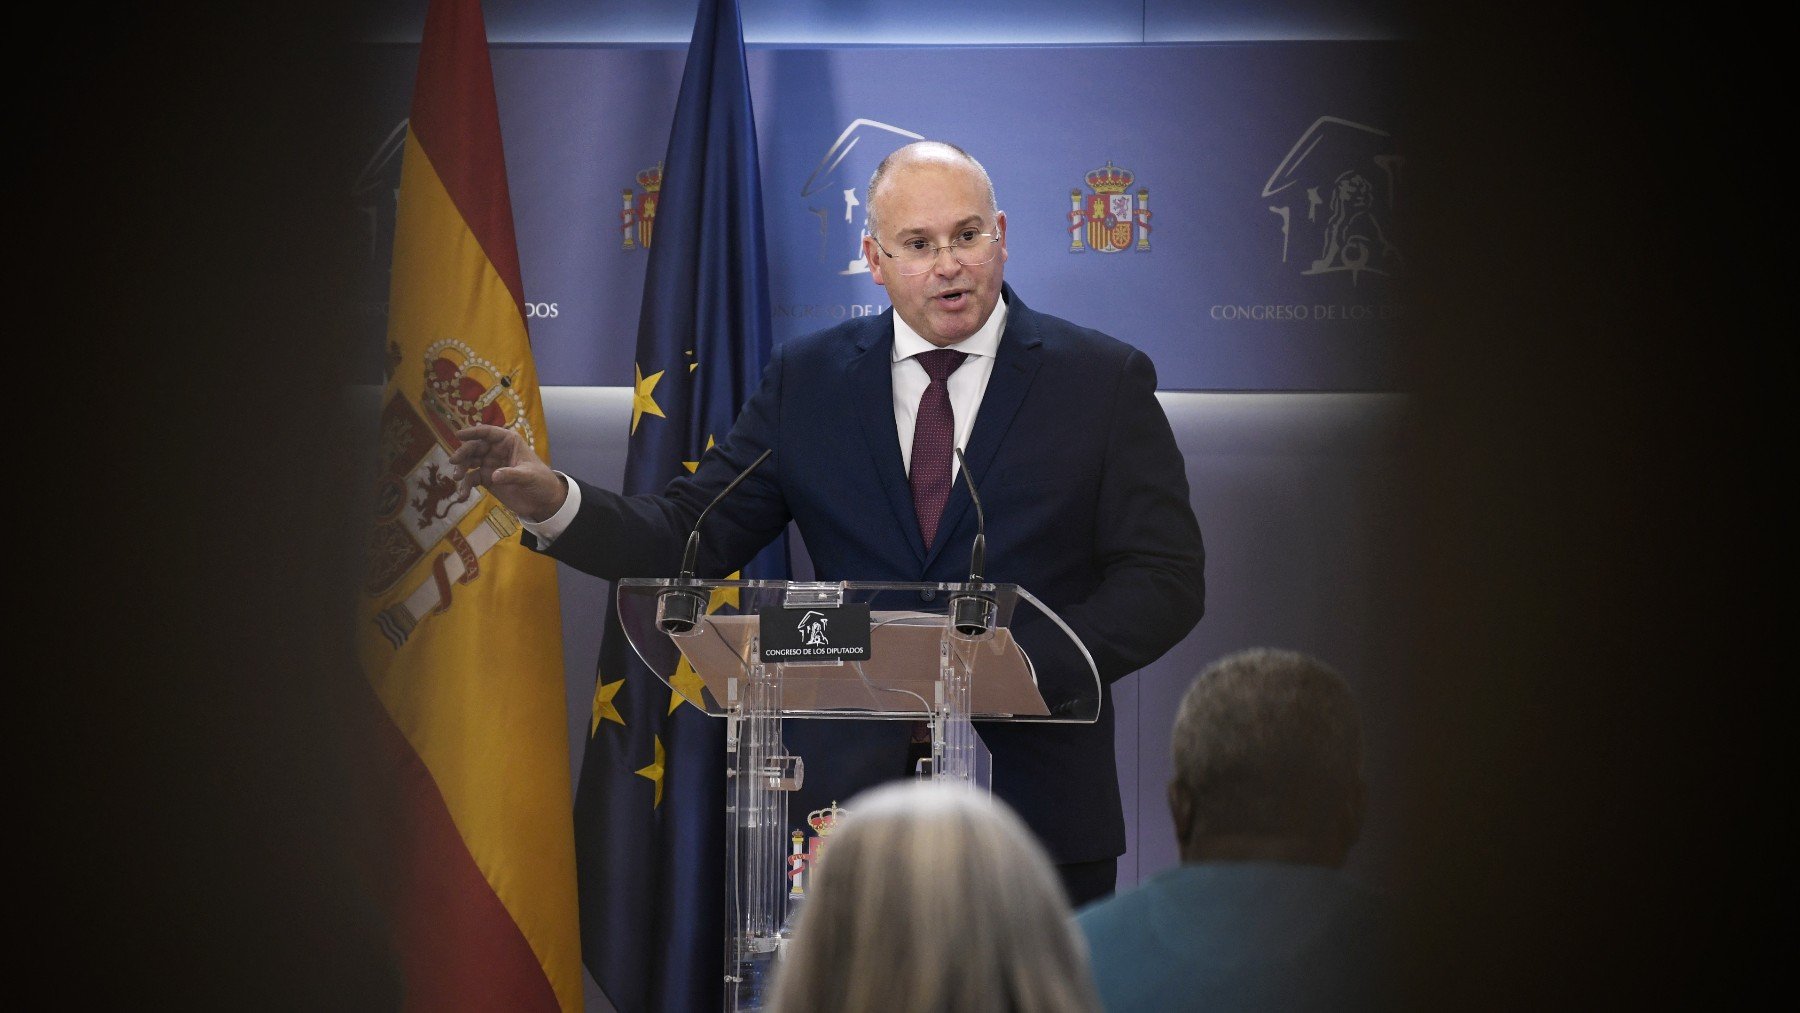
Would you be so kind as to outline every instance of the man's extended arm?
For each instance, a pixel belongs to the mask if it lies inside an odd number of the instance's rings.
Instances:
[[[526,545],[600,578],[675,576],[684,546],[697,518],[718,493],[773,442],[779,415],[780,353],[764,373],[762,386],[744,407],[727,438],[702,457],[695,474],[674,480],[659,493],[625,496],[578,480],[579,513],[548,547],[527,536]],[[466,469],[465,488],[478,481],[523,518],[540,522],[556,511],[566,496],[562,477],[547,467],[515,433],[482,425],[458,434],[465,442],[451,460]],[[779,533],[789,520],[778,477],[778,463],[773,456],[732,493],[727,502],[706,517],[697,574],[719,578],[736,570]]]

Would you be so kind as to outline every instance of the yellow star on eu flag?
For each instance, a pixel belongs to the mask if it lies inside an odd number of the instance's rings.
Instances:
[[[654,740],[654,763],[633,772],[652,781],[655,786],[655,793],[653,806],[659,806],[662,797],[665,766],[665,751],[659,735]]]
[[[691,665],[687,658],[683,657],[669,683],[672,688],[669,710],[670,715],[683,703],[688,703],[704,713],[704,709],[700,704],[704,682]]]
[[[699,461],[686,461],[682,462],[684,467],[691,473],[696,472]],[[713,436],[709,434],[706,446],[703,450],[701,456],[703,457],[705,452],[710,451],[715,445]]]
[[[712,614],[724,605],[728,605],[735,609],[741,608],[740,601],[740,588],[730,588],[718,587],[711,590],[709,594],[709,600],[706,610],[707,614]],[[735,581],[741,579],[741,571],[735,571],[726,577],[726,581]]]
[[[624,725],[623,717],[613,702],[614,697],[618,694],[624,683],[623,679],[610,683],[598,679],[592,705],[592,716],[590,728],[590,738],[596,733],[602,720],[609,720]]]
[[[632,408],[632,419],[631,432],[634,434],[642,415],[647,413],[660,417],[666,417],[660,407],[653,398],[652,393],[665,371],[659,371],[647,377],[643,375],[639,366],[634,364],[635,381]]]

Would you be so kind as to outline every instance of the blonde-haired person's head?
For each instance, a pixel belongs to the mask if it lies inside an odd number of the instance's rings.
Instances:
[[[776,971],[772,1007],[778,1013],[937,1013],[943,1011],[1018,1013],[1089,1013],[1099,1008],[1089,974],[1085,945],[1075,930],[1064,891],[1045,853],[1012,810],[982,792],[954,782],[902,782],[871,789],[846,804],[849,815],[832,839]]]

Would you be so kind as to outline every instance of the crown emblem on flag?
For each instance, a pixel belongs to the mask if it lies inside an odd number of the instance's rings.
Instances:
[[[453,435],[457,430],[479,423],[517,430],[528,442],[536,442],[521,399],[510,377],[463,342],[448,338],[431,345],[423,356],[426,364],[422,400],[428,418],[448,446],[457,445]]]
[[[1097,194],[1122,194],[1129,188],[1135,177],[1129,169],[1117,167],[1109,160],[1105,166],[1088,172],[1085,177],[1087,185]]]
[[[649,193],[659,193],[663,178],[663,167],[659,164],[653,167],[643,170],[636,174],[636,180],[639,186]]]
[[[834,799],[830,807],[813,810],[808,814],[807,823],[819,837],[829,836],[837,827],[844,817],[849,815],[847,811],[840,808]]]
[[[382,474],[378,477],[375,499],[376,525],[369,550],[370,568],[365,581],[365,593],[385,596],[409,574],[414,574],[412,589],[380,610],[373,621],[395,650],[402,648],[419,624],[450,609],[455,587],[480,578],[483,554],[518,531],[517,518],[497,503],[468,528],[464,519],[489,500],[485,497],[460,498],[449,449],[458,445],[455,432],[477,422],[513,429],[529,442],[536,442],[522,399],[512,378],[461,340],[445,339],[428,346],[422,357],[423,388],[415,402],[396,389],[383,411],[379,440]],[[419,564],[429,559],[429,573],[419,574]]]

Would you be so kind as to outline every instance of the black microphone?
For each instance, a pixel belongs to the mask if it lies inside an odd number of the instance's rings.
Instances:
[[[957,634],[969,639],[983,639],[993,633],[996,624],[997,610],[992,592],[983,590],[983,574],[985,550],[985,518],[976,489],[960,448],[954,448],[961,474],[969,491],[977,516],[977,532],[974,538],[971,551],[970,576],[963,590],[953,593],[949,605],[952,627]]]
[[[699,543],[699,528],[707,513],[730,493],[756,468],[773,453],[770,447],[732,480],[699,514],[685,546],[680,573],[669,588],[659,594],[658,607],[658,623],[663,632],[672,636],[693,633],[707,603],[707,597],[694,588],[694,575]]]

